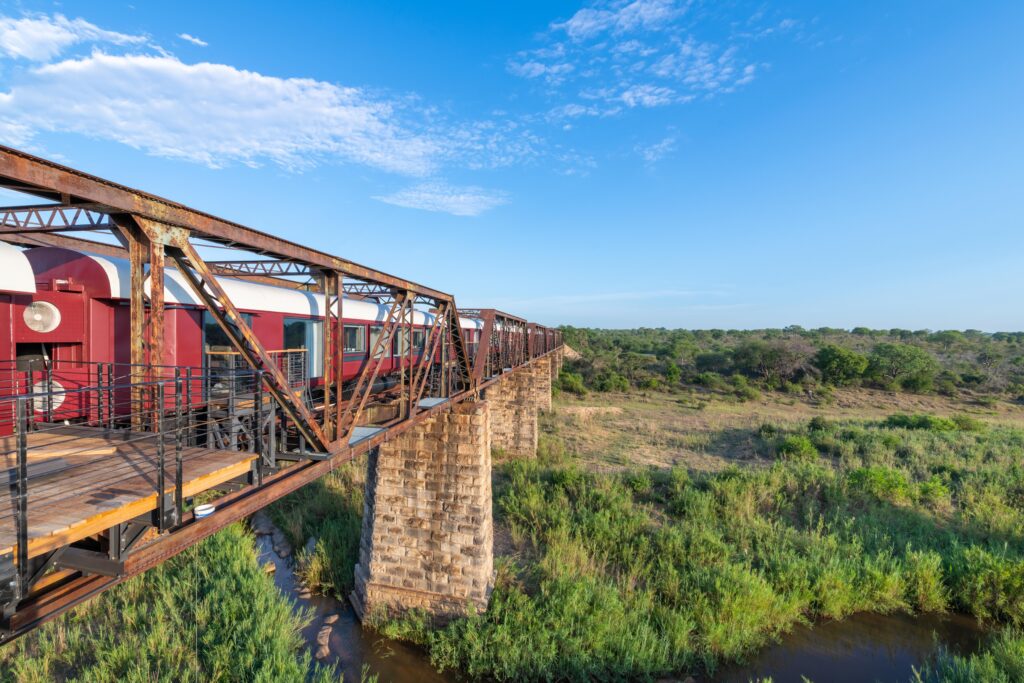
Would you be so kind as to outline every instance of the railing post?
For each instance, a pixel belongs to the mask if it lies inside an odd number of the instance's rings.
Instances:
[[[45,364],[46,391],[45,406],[46,422],[53,422],[53,380],[52,361]]]
[[[153,404],[158,407],[156,415],[156,426],[157,472],[157,502],[158,528],[160,532],[166,531],[166,499],[165,470],[164,413],[163,409],[164,401],[164,382],[160,380],[155,387],[156,399]]]
[[[114,364],[110,363],[107,367],[107,388],[108,396],[107,396],[109,428],[113,429],[115,425],[115,414],[114,389]]]
[[[175,494],[175,519],[176,523],[183,519],[183,450],[182,427],[182,382],[179,368],[175,368],[174,424],[175,436],[175,461],[176,465]]]
[[[188,446],[195,446],[194,423],[193,425],[194,408],[192,394],[192,387],[193,379],[191,366],[185,368],[185,379],[186,415],[186,422],[188,438]]]
[[[229,439],[229,447],[233,450],[237,449],[237,437],[235,427],[236,405],[236,394],[237,370],[233,367],[230,372],[229,392],[227,410],[227,423]]]
[[[270,412],[268,424],[268,443],[267,447],[268,453],[268,463],[271,468],[276,468],[276,454],[278,446],[277,441],[276,416],[277,411],[275,398],[271,395],[270,404]]]
[[[257,370],[255,377],[254,399],[253,440],[254,449],[257,455],[256,480],[257,485],[262,485],[264,472],[264,451],[263,428],[263,371]]]
[[[17,485],[16,508],[17,568],[15,583],[15,598],[19,600],[26,596],[28,586],[29,567],[28,562],[28,481],[27,446],[28,424],[28,399],[23,396],[17,398]]]
[[[101,426],[105,423],[104,408],[104,396],[103,375],[104,363],[98,363],[96,367],[97,377],[96,383],[97,389],[97,406],[96,421],[99,426]]]

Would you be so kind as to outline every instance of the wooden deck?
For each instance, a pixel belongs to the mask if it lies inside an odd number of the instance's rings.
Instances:
[[[28,556],[33,557],[96,534],[157,508],[156,486],[157,460],[155,435],[90,427],[48,425],[42,431],[30,433],[28,441],[29,485],[28,512],[29,528]],[[256,455],[246,452],[189,447],[183,449],[183,496],[193,496],[248,472]],[[16,542],[14,498],[9,492],[0,508],[0,553],[13,552]],[[16,475],[16,439],[11,436],[0,438],[0,471],[10,482]],[[165,484],[167,493],[173,493],[175,480],[175,452],[173,443],[167,443],[165,450]]]

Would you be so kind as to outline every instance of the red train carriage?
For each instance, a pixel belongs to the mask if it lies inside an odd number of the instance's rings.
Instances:
[[[37,419],[68,420],[89,416],[98,392],[77,390],[106,382],[125,385],[130,373],[130,269],[128,260],[54,247],[38,247],[24,251],[0,241],[0,358],[17,359],[7,363],[0,392],[25,393],[27,385],[56,394],[33,405]],[[323,373],[322,333],[324,296],[318,293],[224,277],[218,280],[264,346],[273,353],[294,385],[316,390]],[[201,386],[190,387],[197,401],[218,390],[218,378],[241,366],[225,335],[175,269],[165,270],[164,357],[154,364],[174,368],[193,368]],[[343,380],[353,380],[367,363],[389,309],[374,300],[343,300],[343,344],[332,352],[343,364]],[[387,389],[408,354],[404,325],[380,358],[378,389]],[[430,313],[414,310],[412,324],[413,363],[422,358],[427,335],[434,319]],[[472,357],[479,342],[481,321],[462,318],[462,332]],[[128,411],[127,399],[113,401]]]

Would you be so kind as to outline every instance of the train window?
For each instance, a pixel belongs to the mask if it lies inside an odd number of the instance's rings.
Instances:
[[[378,325],[370,327],[370,349],[376,349],[378,342],[383,332],[383,327]],[[388,356],[388,351],[385,345],[374,357],[378,359]]]
[[[233,352],[234,349],[227,335],[209,312],[203,311],[203,337],[204,349],[208,352]],[[242,314],[242,318],[251,329],[252,321],[252,314]]]
[[[392,338],[393,355],[398,356],[405,356],[408,352],[408,337],[406,328],[404,327],[396,331]]]
[[[307,353],[307,368],[310,377],[321,377],[323,372],[323,341],[322,320],[315,320],[296,318],[285,318],[283,339],[285,350],[292,350],[305,349]]]
[[[358,325],[344,325],[344,353],[366,353],[365,339],[366,331],[364,326]]]
[[[413,331],[413,343],[417,354],[423,354],[425,346],[425,331],[423,330],[417,329]]]

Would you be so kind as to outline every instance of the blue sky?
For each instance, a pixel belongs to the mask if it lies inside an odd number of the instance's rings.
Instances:
[[[1024,286],[1024,52],[1020,47],[1024,10],[1022,3],[742,3],[617,0],[608,2],[426,3],[176,3],[1,2],[0,13],[0,141],[454,293],[461,306],[496,306],[548,324],[739,328],[788,326],[1021,329]]]

